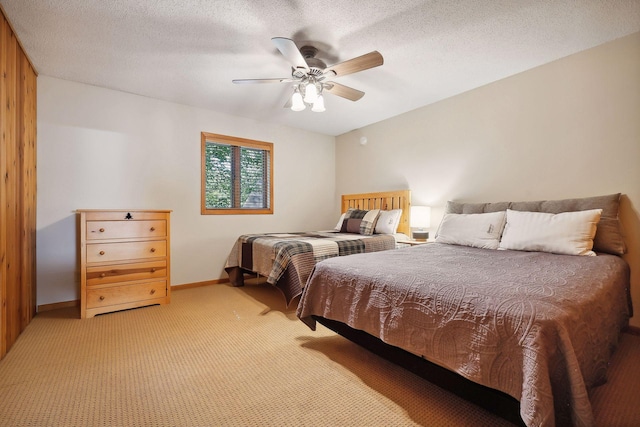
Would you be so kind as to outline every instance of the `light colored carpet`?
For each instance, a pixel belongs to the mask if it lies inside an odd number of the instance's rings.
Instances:
[[[80,320],[77,309],[62,309],[37,315],[0,364],[0,426],[11,426],[511,426],[508,422],[489,413],[376,356],[322,327],[314,333],[297,319],[293,309],[286,310],[282,297],[274,287],[250,286],[235,289],[224,284],[172,292],[172,304],[131,310]],[[640,337],[625,335],[612,366],[612,380],[593,394],[596,413],[603,426],[640,425],[640,406],[634,402],[640,375]]]

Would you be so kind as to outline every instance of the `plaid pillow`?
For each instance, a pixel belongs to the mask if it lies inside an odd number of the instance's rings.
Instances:
[[[362,210],[351,208],[349,208],[345,214],[345,217],[340,231],[344,233],[355,233],[365,235],[372,235],[374,231],[377,219],[381,210],[377,209],[371,210]]]

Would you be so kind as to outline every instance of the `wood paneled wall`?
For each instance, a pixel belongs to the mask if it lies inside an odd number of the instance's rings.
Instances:
[[[19,43],[2,10],[0,28],[0,359],[4,356],[34,316],[36,304],[36,282],[35,265],[36,251],[36,102],[37,74]]]

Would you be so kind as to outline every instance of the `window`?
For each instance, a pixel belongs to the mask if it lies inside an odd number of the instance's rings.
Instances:
[[[273,214],[273,143],[264,142],[202,132],[201,137],[202,175],[201,214]]]

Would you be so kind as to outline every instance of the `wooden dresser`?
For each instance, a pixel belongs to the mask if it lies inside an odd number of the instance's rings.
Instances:
[[[80,292],[81,306],[81,318],[89,318],[102,313],[157,304],[168,304],[170,300],[170,210],[77,210],[79,225],[79,244],[81,284]]]

